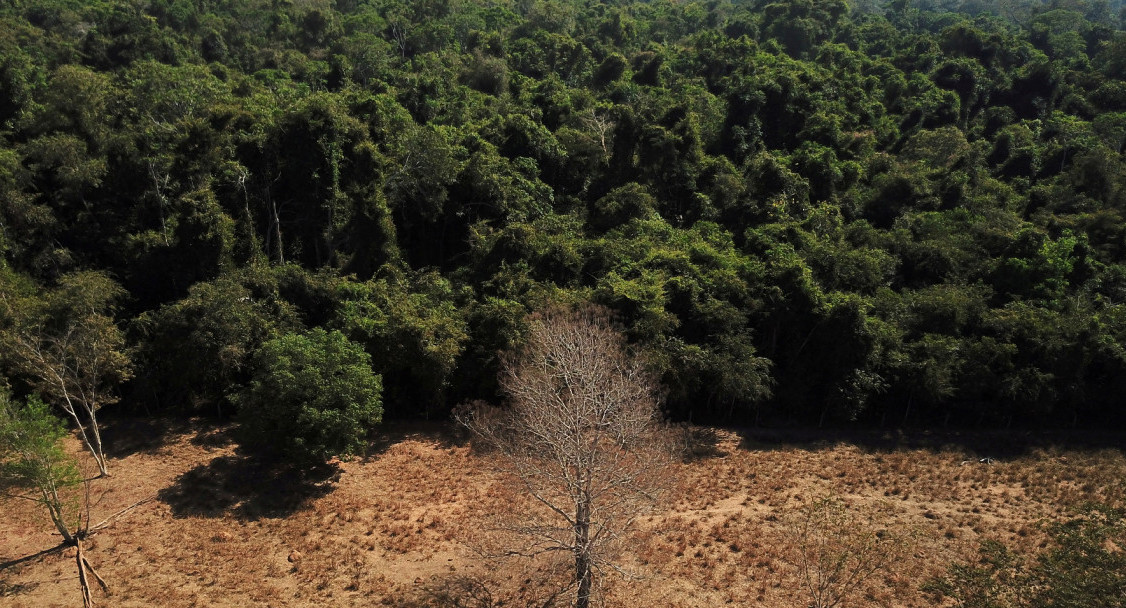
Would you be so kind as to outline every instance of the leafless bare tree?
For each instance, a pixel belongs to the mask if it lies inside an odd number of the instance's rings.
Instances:
[[[583,122],[597,133],[598,137],[603,153],[609,156],[609,151],[608,140],[612,135],[616,123],[603,113],[599,113],[596,109],[591,108],[588,114],[584,117]]]
[[[494,448],[504,469],[513,475],[532,498],[545,507],[538,513],[516,516],[520,521],[512,526],[526,541],[514,554],[535,555],[557,551],[569,552],[574,559],[573,583],[577,608],[588,608],[592,599],[594,576],[616,568],[613,558],[631,524],[670,482],[674,448],[661,418],[659,384],[638,356],[631,353],[622,334],[615,327],[607,310],[592,305],[573,309],[553,309],[532,316],[526,343],[504,359],[500,380],[509,402],[504,409],[475,403],[458,416],[465,425]]]

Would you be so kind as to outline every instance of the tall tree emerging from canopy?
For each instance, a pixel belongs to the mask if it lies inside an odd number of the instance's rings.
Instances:
[[[610,564],[624,531],[669,481],[673,451],[661,419],[659,386],[642,361],[630,352],[621,333],[614,326],[606,309],[589,306],[574,310],[554,309],[532,316],[526,343],[505,358],[499,382],[510,400],[504,409],[477,404],[460,417],[464,424],[498,451],[505,469],[522,481],[524,490],[547,509],[512,526],[528,539],[528,547],[520,552],[535,555],[552,551],[568,551],[574,558],[575,607],[586,608],[591,604],[594,574]]]

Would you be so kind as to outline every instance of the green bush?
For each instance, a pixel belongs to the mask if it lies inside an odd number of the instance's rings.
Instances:
[[[1075,517],[1065,522],[1055,524],[1049,529],[1055,545],[1041,557],[1036,572],[1041,582],[1031,604],[1035,608],[1126,608],[1126,510],[1100,505],[1094,505],[1085,509]]]
[[[290,334],[265,342],[254,355],[254,374],[249,384],[234,398],[239,408],[241,437],[244,447],[272,456],[310,465],[321,463],[335,456],[350,456],[362,448],[367,431],[382,419],[381,377],[372,372],[370,356],[339,332],[316,329],[304,334]]]
[[[1089,505],[1069,520],[1052,524],[1047,528],[1052,542],[1048,550],[1038,556],[1032,568],[1025,575],[1022,559],[997,541],[987,540],[982,543],[978,563],[952,563],[946,575],[930,579],[921,586],[937,603],[950,598],[955,608],[1126,608],[1126,551],[1126,511],[1103,505]]]

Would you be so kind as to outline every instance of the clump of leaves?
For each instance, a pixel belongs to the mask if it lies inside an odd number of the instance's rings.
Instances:
[[[946,575],[931,578],[922,585],[922,589],[938,602],[946,598],[954,599],[956,608],[1009,608],[1021,605],[1019,591],[1026,581],[1019,573],[1023,561],[997,540],[988,539],[982,542],[979,551],[979,557],[976,563],[959,563],[951,564]]]
[[[370,355],[339,332],[316,329],[304,334],[291,333],[265,343],[254,355],[254,375],[250,383],[237,397],[243,444],[252,449],[286,459],[298,465],[323,463],[333,457],[351,455],[361,450],[368,431],[382,419],[381,378],[372,372]]]
[[[32,501],[43,505],[47,510],[51,520],[66,543],[73,544],[75,537],[73,530],[78,526],[78,506],[65,497],[64,489],[82,482],[75,460],[63,450],[61,443],[67,432],[61,420],[52,415],[48,406],[35,396],[29,397],[24,404],[12,398],[6,391],[0,389],[0,493]]]

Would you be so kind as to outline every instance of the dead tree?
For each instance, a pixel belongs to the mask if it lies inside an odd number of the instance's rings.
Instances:
[[[670,481],[673,444],[661,418],[659,384],[637,355],[633,355],[605,309],[589,306],[574,310],[554,309],[532,316],[526,343],[504,358],[499,382],[508,397],[507,407],[498,408],[476,403],[460,415],[461,422],[495,449],[503,468],[517,478],[526,492],[545,508],[541,513],[522,516],[511,527],[526,540],[513,554],[535,555],[559,550],[572,554],[574,566],[575,607],[589,608],[595,575],[613,567],[614,553],[633,521]]]

